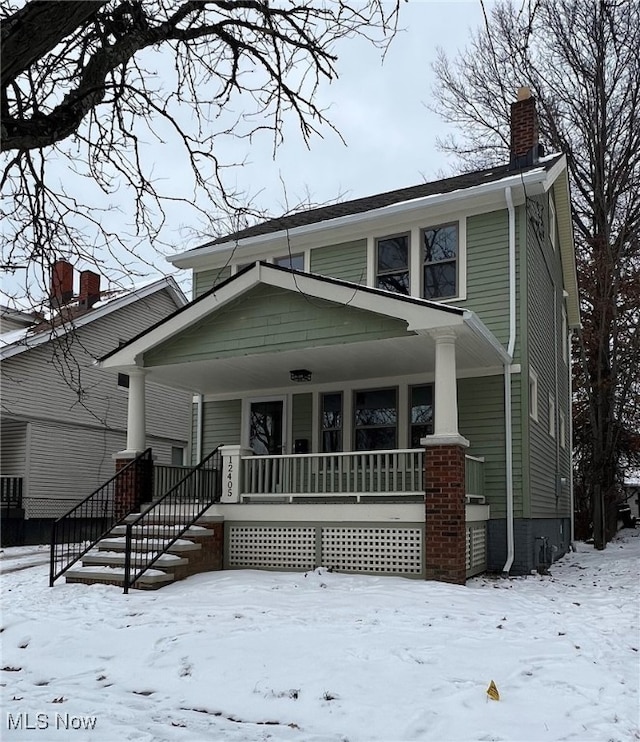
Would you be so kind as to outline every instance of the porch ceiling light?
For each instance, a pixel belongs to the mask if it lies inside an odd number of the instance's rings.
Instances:
[[[311,381],[312,375],[312,371],[305,369],[290,370],[290,377],[292,381],[297,382],[307,382]]]

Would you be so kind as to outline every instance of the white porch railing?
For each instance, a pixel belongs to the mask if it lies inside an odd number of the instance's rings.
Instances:
[[[424,494],[423,473],[423,449],[401,449],[381,451],[299,454],[275,456],[241,456],[242,476],[241,497],[258,498],[277,495],[284,496],[291,500],[295,497],[318,497],[340,495],[354,495],[359,502],[361,495],[383,496],[393,494]]]

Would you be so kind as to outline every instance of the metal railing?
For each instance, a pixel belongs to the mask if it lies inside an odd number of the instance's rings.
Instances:
[[[22,508],[23,484],[23,477],[7,476],[2,475],[0,478],[0,506],[4,509]]]
[[[125,594],[170,548],[221,496],[221,455],[219,446],[194,468],[188,470],[188,473],[167,492],[154,502],[134,519],[126,522],[124,580]]]
[[[242,457],[243,475],[242,495],[251,497],[280,494],[290,497],[311,496],[355,495],[358,500],[361,495],[419,494],[424,492],[423,475],[424,449],[401,449],[393,450],[300,454],[277,456],[252,456]]]
[[[74,564],[78,562],[85,554],[134,508],[139,504],[130,498],[132,477],[138,477],[138,472],[143,471],[147,486],[151,483],[153,472],[153,463],[151,449],[147,449],[121,469],[110,479],[90,495],[70,509],[53,523],[50,556],[50,586]]]

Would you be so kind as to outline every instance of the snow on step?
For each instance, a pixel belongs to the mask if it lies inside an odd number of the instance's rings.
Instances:
[[[65,574],[67,581],[73,581],[73,579],[79,579],[84,580],[93,578],[97,580],[103,579],[121,583],[124,579],[124,569],[117,568],[106,566],[84,566],[70,569]],[[136,582],[143,583],[147,583],[170,582],[174,580],[174,575],[152,568],[147,570]]]
[[[169,526],[156,524],[145,526],[134,526],[131,530],[133,536],[143,536],[149,533],[151,535],[159,538],[164,535],[169,536],[183,530],[184,525]],[[209,536],[213,535],[212,530],[199,526],[190,526],[181,536]],[[122,535],[126,534],[126,526],[120,524],[112,529],[111,533],[117,535]]]
[[[125,559],[125,554],[121,551],[96,550],[87,553],[83,558],[83,565],[124,565]],[[166,553],[168,554],[162,554],[155,560],[154,564],[168,567],[185,565],[188,564],[188,560],[174,554]],[[156,552],[136,552],[133,562],[137,563],[141,559],[147,562],[154,558]]]
[[[132,550],[136,551],[139,549],[150,550],[163,550],[170,541],[170,539],[146,539],[140,542],[132,540]],[[100,540],[96,545],[99,551],[105,550],[124,551],[126,548],[126,537],[111,537]],[[169,553],[179,553],[200,550],[202,546],[185,539],[177,539],[169,548]]]

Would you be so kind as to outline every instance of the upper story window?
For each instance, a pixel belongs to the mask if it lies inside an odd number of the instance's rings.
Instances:
[[[301,254],[291,254],[284,256],[274,258],[274,264],[282,267],[289,268],[300,271],[304,271],[304,254],[300,253]]]
[[[381,238],[376,241],[376,287],[406,295],[410,295],[409,270],[409,234],[403,234],[395,236]]]
[[[423,278],[423,297],[427,299],[436,299],[454,297],[458,294],[457,277],[458,249],[458,227],[457,222],[423,229],[421,238],[422,246]]]

